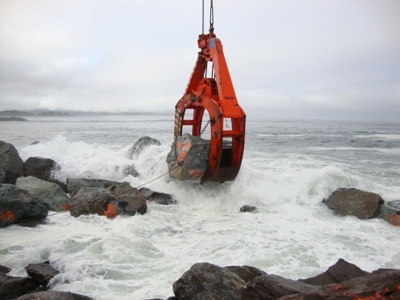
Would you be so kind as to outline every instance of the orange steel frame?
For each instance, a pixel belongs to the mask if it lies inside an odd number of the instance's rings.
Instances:
[[[201,50],[199,51],[196,63],[187,86],[184,95],[176,104],[174,136],[175,140],[182,135],[184,126],[191,126],[191,134],[199,138],[201,134],[201,127],[205,109],[208,113],[210,118],[210,125],[211,137],[207,168],[201,179],[201,183],[212,181],[217,182],[231,181],[235,179],[239,171],[243,157],[245,137],[245,122],[246,116],[243,110],[238,103],[226,61],[224,55],[221,41],[215,35],[211,29],[209,34],[199,34],[198,45]],[[207,68],[209,61],[213,68],[213,76],[206,78]],[[185,114],[186,110],[192,110],[192,119],[186,119]],[[224,130],[224,122],[230,121],[231,125],[229,130]]]

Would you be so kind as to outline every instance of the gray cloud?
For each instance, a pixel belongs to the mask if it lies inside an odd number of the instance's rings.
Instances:
[[[170,0],[101,2],[97,1],[3,0],[0,4],[0,109],[32,109],[37,108],[124,111],[173,110],[175,103],[184,91],[197,55],[197,36],[201,30],[201,1]],[[249,118],[315,118],[387,120],[396,121],[400,112],[400,2],[396,0],[374,0],[356,1],[334,0],[329,1],[306,0],[296,1],[280,0],[262,1],[214,0],[216,33],[221,38],[237,95]],[[209,24],[206,16],[206,30]]]

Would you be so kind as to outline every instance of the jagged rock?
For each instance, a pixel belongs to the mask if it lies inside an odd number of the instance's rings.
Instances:
[[[133,159],[138,158],[143,151],[144,150],[150,146],[153,145],[159,146],[161,145],[160,141],[157,140],[153,138],[147,136],[143,136],[145,137],[142,137],[138,140],[136,142],[128,151],[127,154],[128,158]]]
[[[11,271],[11,269],[5,266],[0,265],[0,276],[3,275],[5,275]]]
[[[48,210],[57,211],[69,210],[69,198],[59,185],[51,182],[45,181],[35,177],[29,176],[27,177],[21,177],[17,179],[16,186],[27,191],[34,196],[38,197],[38,201],[46,206]]]
[[[25,277],[16,277],[5,275],[0,275],[0,299],[14,299],[20,296],[34,291],[40,288],[41,284],[33,278]]]
[[[125,167],[123,170],[124,177],[125,176],[129,176],[129,175],[134,177],[138,177],[140,175],[138,171],[136,169],[134,165],[132,165]]]
[[[147,188],[140,188],[139,191],[141,193],[145,196],[147,201],[152,201],[158,204],[167,205],[172,204],[176,204],[177,202],[173,197],[172,195],[164,193],[158,192],[153,191]]]
[[[300,279],[297,281],[313,285],[317,285],[320,286],[333,283],[338,283],[369,274],[368,272],[362,270],[357,266],[346,261],[340,258],[334,265],[330,267],[323,273],[311,278],[305,279]]]
[[[50,265],[49,262],[43,262],[45,263],[29,264],[26,269],[28,275],[39,282],[43,285],[47,286],[50,280],[55,276],[60,273],[60,272]]]
[[[353,188],[350,189],[340,188],[333,193],[328,199],[323,201],[329,208],[334,210],[337,213],[343,216],[352,215],[357,217],[360,219],[370,219],[379,216],[380,212],[380,208],[384,201],[379,195],[374,193],[361,191]]]
[[[389,201],[384,205],[381,206],[381,214],[383,219],[384,219],[391,224],[395,226],[400,226],[400,200],[395,200],[393,201]]]
[[[11,184],[0,184],[0,227],[2,227],[19,222],[20,221],[28,219],[42,219],[46,218],[48,213],[48,209],[42,204],[40,202],[37,197],[33,196],[27,191],[19,188]]]
[[[0,176],[0,183],[6,183],[15,184],[17,178],[22,176],[23,162],[18,153],[16,149],[12,144],[4,142],[5,141],[0,141],[0,167],[2,170],[0,173],[2,173],[5,175]]]
[[[69,292],[53,291],[41,291],[43,292],[38,292],[24,295],[19,297],[13,300],[93,300],[93,298],[86,296]]]
[[[180,180],[200,181],[207,167],[210,145],[209,141],[191,135],[186,133],[179,137],[173,142],[169,153],[166,160],[168,165],[169,175],[172,178]]]
[[[235,273],[241,277],[246,283],[255,278],[259,276],[266,275],[267,275],[267,273],[257,268],[250,266],[227,266],[225,268]]]
[[[339,283],[325,285],[310,293],[305,293],[303,292],[299,294],[280,298],[279,300],[289,300],[312,299],[323,299],[327,300],[342,299],[344,300],[349,299],[400,299],[400,270],[384,269],[380,269],[369,274]]]
[[[241,295],[241,300],[274,300],[284,296],[293,294],[302,293],[309,293],[316,290],[317,287],[304,283],[299,282],[276,275],[271,275],[267,274],[265,275],[257,276],[249,282],[246,285]]]
[[[79,179],[67,179],[67,187],[68,191],[71,196],[81,188],[84,187],[89,187],[100,188],[105,189],[117,184],[119,184],[119,182],[105,180],[95,179],[88,179],[83,178]]]
[[[208,263],[196,263],[177,280],[173,285],[174,294],[179,299],[192,299],[190,300],[213,299],[240,299],[240,290],[244,287],[245,283],[243,279],[235,273],[227,269]]]
[[[249,205],[245,205],[240,208],[240,212],[252,212],[256,210],[257,208],[254,206]]]
[[[111,218],[121,214],[134,215],[137,213],[144,214],[147,210],[146,199],[144,195],[138,192],[136,188],[131,187],[128,183],[124,182],[112,186],[107,189],[91,187],[83,187],[73,194],[70,201],[70,212],[72,216],[77,217],[83,214],[92,214],[105,215]]]
[[[48,158],[36,157],[30,157],[24,162],[23,167],[23,176],[27,177],[31,176],[47,181],[55,183],[61,187],[65,193],[67,192],[67,188],[66,184],[54,178],[54,173],[60,170],[61,166],[53,160]]]

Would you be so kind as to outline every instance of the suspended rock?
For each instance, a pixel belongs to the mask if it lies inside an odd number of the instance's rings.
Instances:
[[[128,158],[133,159],[135,159],[139,157],[142,152],[150,146],[153,145],[159,146],[161,145],[160,141],[157,140],[153,138],[147,136],[143,136],[145,137],[141,137],[128,151],[127,154]]]
[[[112,218],[120,214],[125,214],[133,216],[137,213],[144,214],[147,210],[146,197],[135,188],[131,187],[128,183],[125,182],[114,185],[107,189],[92,187],[83,187],[73,194],[70,201],[70,212],[72,216],[77,217],[83,214],[92,214],[105,215],[110,218]]]
[[[199,138],[186,133],[179,137],[172,143],[171,150],[167,156],[167,160],[169,175],[172,178],[180,180],[200,181],[207,167],[210,145],[210,141]]]
[[[173,197],[172,195],[164,193],[158,192],[153,191],[147,188],[140,188],[139,191],[141,193],[145,196],[147,201],[151,201],[156,203],[158,204],[167,205],[172,204],[176,204],[177,202]]]
[[[351,189],[341,188],[333,193],[328,199],[323,201],[329,208],[334,210],[337,213],[343,216],[352,215],[357,217],[360,219],[367,219],[376,218],[380,213],[380,208],[384,201],[378,194],[367,192],[352,188]]]
[[[81,188],[84,187],[92,187],[104,189],[111,187],[111,186],[119,184],[119,182],[105,180],[95,179],[88,179],[83,178],[79,179],[67,179],[67,187],[68,191],[71,196]]]
[[[383,219],[384,219],[391,224],[395,226],[400,226],[400,200],[393,200],[395,201],[390,201],[386,203],[387,204],[381,206],[381,214]]]
[[[37,220],[46,218],[48,213],[48,209],[42,204],[40,202],[38,198],[32,195],[27,191],[17,187],[11,184],[0,184],[0,227],[2,227],[19,222],[23,220],[30,219],[37,219]]]
[[[16,186],[27,191],[34,196],[36,196],[40,202],[46,206],[48,210],[57,211],[69,210],[69,198],[59,185],[51,182],[45,181],[35,177],[30,176],[28,177],[21,177],[17,179]]]
[[[50,265],[49,262],[43,262],[45,263],[29,264],[26,269],[28,275],[32,278],[33,278],[39,282],[43,285],[47,286],[50,280],[55,276],[60,273],[60,272]]]
[[[17,178],[22,176],[23,162],[18,153],[15,147],[11,144],[7,143],[3,141],[0,141],[0,179],[1,179],[0,183],[6,183],[15,184]]]
[[[338,283],[369,274],[368,272],[362,270],[357,266],[346,261],[340,258],[334,265],[330,267],[323,273],[314,277],[306,279],[300,279],[297,281],[313,285],[318,285],[320,286],[333,283]]]
[[[235,273],[225,268],[208,263],[196,263],[177,280],[173,285],[174,294],[179,299],[189,299],[193,300],[210,299],[240,299],[240,291],[246,285],[243,279]]]

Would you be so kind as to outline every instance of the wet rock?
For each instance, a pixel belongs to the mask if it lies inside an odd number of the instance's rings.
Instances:
[[[32,195],[27,191],[19,188],[11,184],[0,184],[0,227],[2,227],[13,224],[19,222],[23,220],[32,219],[42,219],[46,218],[48,213],[48,209],[42,204],[40,202],[38,198]]]
[[[41,291],[43,292],[38,292],[24,295],[17,298],[14,300],[93,300],[93,298],[86,296],[69,292],[53,291]]]
[[[140,175],[138,171],[136,169],[134,165],[129,165],[131,166],[126,166],[123,170],[123,171],[124,176],[129,176],[138,177]]]
[[[186,180],[199,182],[207,168],[210,145],[209,141],[185,133],[172,143],[171,149],[166,160],[168,165],[169,175],[172,178],[180,180]]]
[[[27,177],[21,177],[17,179],[16,186],[27,191],[34,196],[38,197],[38,201],[46,206],[48,210],[57,211],[69,210],[69,198],[59,185],[51,182],[45,181],[35,177],[29,176]]]
[[[357,266],[346,261],[340,258],[334,265],[330,267],[323,273],[311,278],[305,279],[300,279],[297,281],[313,285],[318,285],[320,286],[333,283],[338,283],[369,274],[368,272],[362,270]]]
[[[380,212],[380,208],[384,201],[378,194],[367,192],[352,188],[350,189],[340,188],[333,193],[328,199],[323,201],[329,208],[334,210],[337,213],[343,216],[352,215],[357,217],[360,219],[370,219],[379,216]]]
[[[227,266],[225,268],[235,273],[241,277],[246,283],[259,276],[266,275],[267,275],[267,273],[257,268],[250,266]]]
[[[240,208],[240,212],[252,212],[256,210],[257,208],[254,206],[249,205],[245,205]]]
[[[26,269],[28,275],[32,278],[36,280],[41,284],[47,286],[50,280],[55,276],[60,273],[60,272],[50,265],[49,262],[43,262],[45,263],[29,264]]]
[[[71,196],[81,188],[84,187],[91,187],[105,189],[110,187],[119,183],[119,182],[105,180],[95,179],[88,179],[82,178],[80,179],[67,179],[67,187],[68,191]]]
[[[244,287],[245,283],[243,279],[235,273],[227,269],[208,263],[196,263],[177,280],[173,285],[174,294],[179,299],[197,300],[206,299],[240,299],[240,290]]]
[[[296,295],[279,298],[281,300],[319,299],[325,299],[329,300],[340,299],[344,300],[349,299],[399,299],[400,291],[400,270],[384,269],[380,269],[364,276],[359,277],[336,284],[331,284],[325,285],[310,293],[301,293]]]
[[[70,212],[72,216],[77,217],[83,214],[92,214],[105,215],[110,218],[112,218],[120,214],[125,214],[133,216],[137,213],[144,214],[147,210],[146,199],[144,195],[139,192],[136,188],[131,187],[128,183],[124,182],[112,186],[107,189],[92,187],[83,187],[73,194],[70,201]]]
[[[59,164],[53,160],[48,158],[36,157],[30,157],[24,162],[23,169],[23,176],[27,177],[31,176],[47,181],[55,183],[62,188],[64,192],[67,192],[67,188],[66,184],[54,178],[54,173],[60,170],[61,168]]]
[[[317,287],[289,279],[287,279],[277,275],[272,275],[266,274],[254,278],[254,279],[247,283],[242,293],[241,298],[243,300],[274,300],[284,296],[289,295],[300,293],[310,293],[316,290]]]
[[[5,266],[0,265],[0,276],[3,275],[5,275],[11,271],[11,269]]]
[[[381,214],[382,218],[386,220],[386,221],[395,226],[400,226],[400,200],[395,200],[393,201],[389,201],[384,205],[381,206]]]
[[[173,197],[172,195],[164,193],[158,192],[153,191],[147,188],[140,188],[139,191],[141,193],[145,196],[147,201],[151,201],[156,203],[159,204],[165,205],[176,204],[177,202]]]
[[[14,299],[20,296],[34,291],[40,288],[41,284],[35,280],[31,278],[25,277],[16,277],[5,275],[0,275],[0,299]]]
[[[141,137],[128,151],[127,154],[128,158],[133,159],[135,159],[139,157],[142,152],[150,146],[153,145],[159,146],[161,145],[160,141],[157,140],[153,138],[147,136],[143,136],[145,137]]]
[[[7,143],[3,141],[0,141],[0,169],[1,167],[0,173],[2,174],[0,177],[1,180],[0,183],[6,183],[15,184],[17,178],[22,176],[23,162],[18,153],[15,147],[11,144]]]

